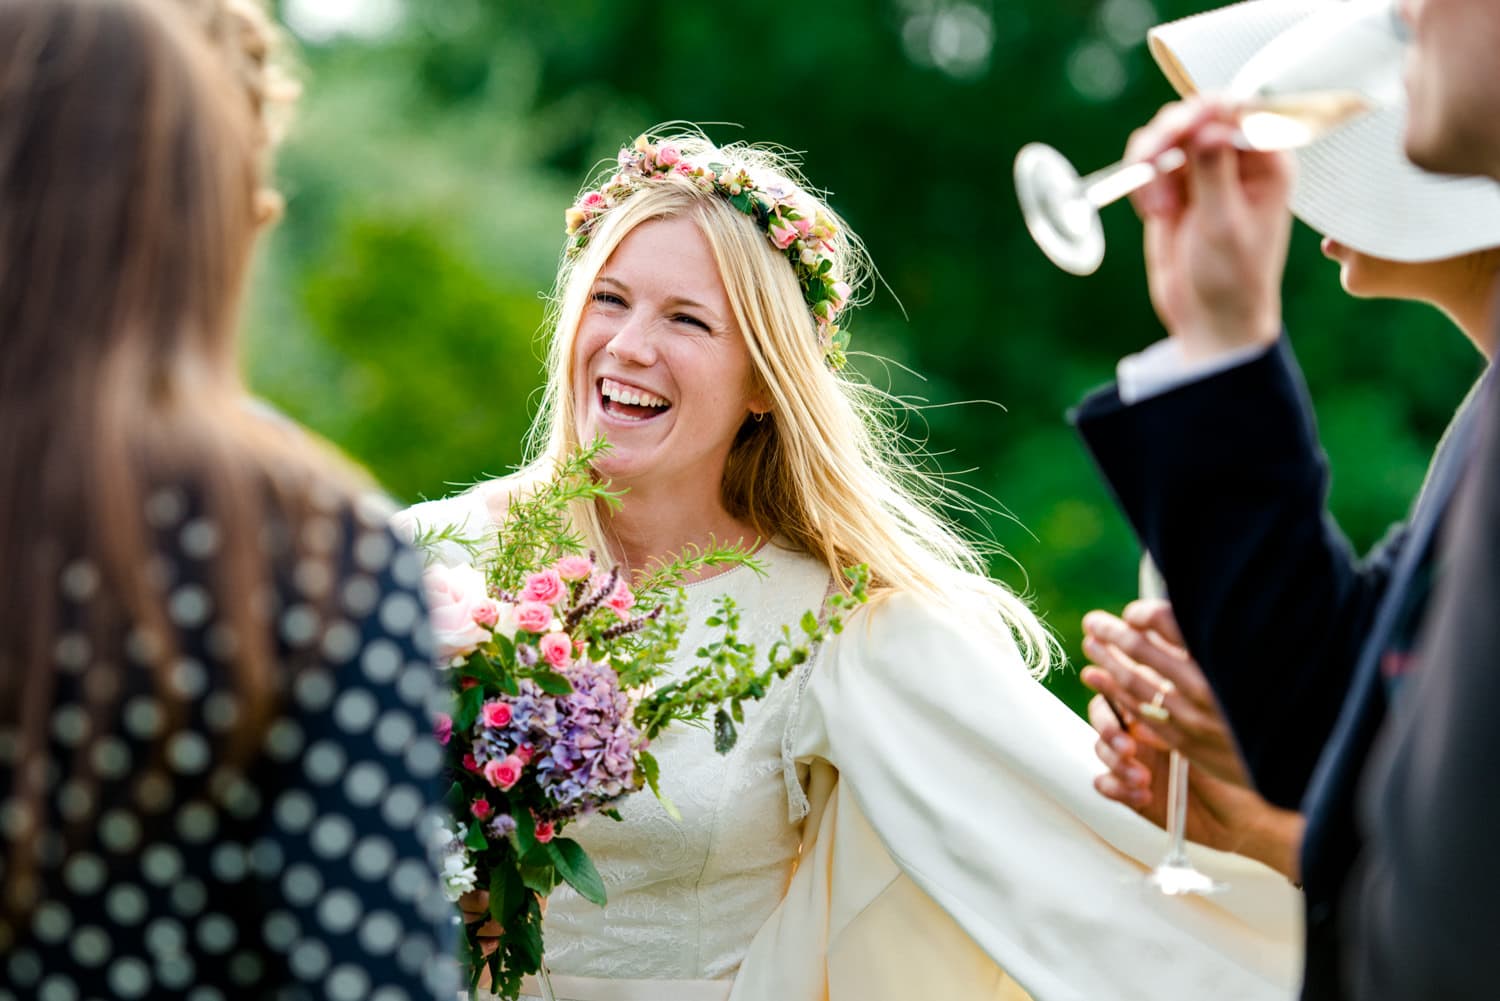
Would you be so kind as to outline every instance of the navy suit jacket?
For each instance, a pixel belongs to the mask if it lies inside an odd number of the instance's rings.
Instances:
[[[1326,512],[1327,464],[1318,442],[1311,404],[1285,338],[1251,362],[1124,407],[1112,386],[1089,396],[1074,414],[1077,427],[1145,548],[1161,572],[1189,648],[1210,678],[1258,791],[1279,806],[1301,809],[1308,818],[1300,865],[1306,894],[1308,950],[1303,998],[1341,999],[1338,954],[1340,889],[1358,850],[1353,795],[1373,738],[1386,710],[1379,662],[1427,559],[1469,445],[1472,408],[1464,407],[1440,448],[1410,519],[1361,560]]]

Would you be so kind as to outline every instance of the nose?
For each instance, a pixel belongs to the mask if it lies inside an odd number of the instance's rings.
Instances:
[[[633,313],[611,336],[606,349],[611,358],[621,363],[643,367],[648,367],[655,363],[657,355],[654,339],[650,326],[640,315]]]

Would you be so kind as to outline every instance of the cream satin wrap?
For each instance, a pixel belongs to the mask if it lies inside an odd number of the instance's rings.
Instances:
[[[899,594],[860,614],[811,673],[794,730],[794,754],[811,765],[809,833],[783,903],[756,936],[734,983],[730,1001],[901,1001],[1032,998],[1036,1001],[1225,1001],[1293,998],[1300,973],[1300,900],[1283,878],[1255,862],[1208,850],[1194,859],[1232,887],[1214,899],[1170,898],[1142,888],[1142,875],[1165,853],[1165,835],[1126,809],[1099,798],[1090,781],[1102,768],[1092,754],[1093,731],[1028,675],[1009,637],[974,627],[983,617],[960,616]]]

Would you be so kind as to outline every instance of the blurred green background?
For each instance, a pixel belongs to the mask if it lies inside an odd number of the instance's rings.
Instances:
[[[711,137],[775,142],[804,152],[807,173],[865,240],[887,286],[851,320],[857,368],[874,382],[927,403],[911,425],[946,471],[996,509],[978,528],[1015,558],[995,561],[994,574],[1032,596],[1074,660],[1051,684],[1078,707],[1079,617],[1092,607],[1117,609],[1135,594],[1137,549],[1063,415],[1089,389],[1111,378],[1116,360],[1162,335],[1145,295],[1138,222],[1124,205],[1104,213],[1110,251],[1099,273],[1084,280],[1058,272],[1034,248],[1017,213],[1009,168],[1016,149],[1029,140],[1050,141],[1087,169],[1117,159],[1129,131],[1172,95],[1142,44],[1149,25],[1212,6],[1183,0],[835,0],[727,5],[626,0],[282,0],[306,92],[278,169],[288,215],[261,251],[249,310],[247,352],[254,390],[349,451],[403,501],[433,497],[516,464],[540,384],[543,306],[562,247],[562,213],[593,166],[650,125],[678,119],[704,123]],[[1435,440],[1479,365],[1478,356],[1430,308],[1356,301],[1344,295],[1312,232],[1298,225],[1285,282],[1286,318],[1312,390],[1334,473],[1331,504],[1350,538],[1363,549],[1405,510]]]

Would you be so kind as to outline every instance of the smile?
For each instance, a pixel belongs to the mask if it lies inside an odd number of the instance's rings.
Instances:
[[[601,408],[604,414],[616,420],[631,423],[644,423],[663,414],[673,406],[668,400],[647,390],[603,377],[597,384]]]

